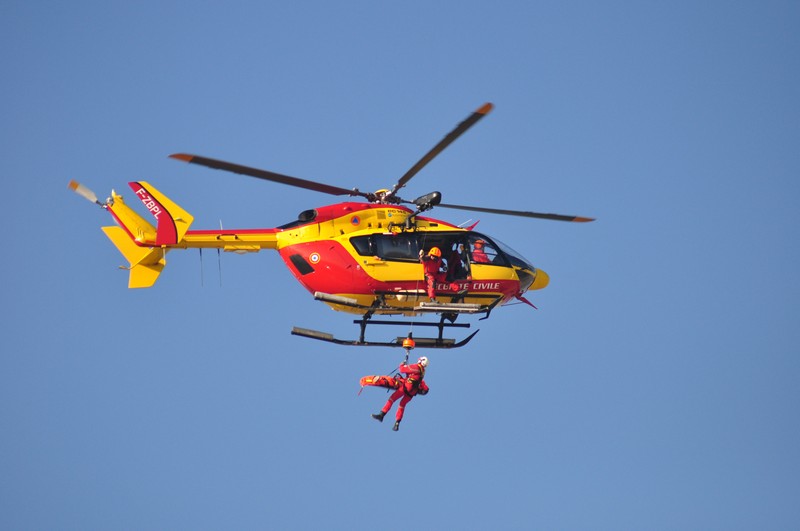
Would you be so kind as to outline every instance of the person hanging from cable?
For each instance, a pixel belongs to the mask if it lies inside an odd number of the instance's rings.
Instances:
[[[398,431],[400,423],[403,419],[405,407],[412,398],[418,394],[423,395],[427,394],[429,390],[428,386],[423,380],[428,362],[428,358],[423,356],[418,359],[417,363],[409,365],[407,363],[408,354],[406,360],[401,363],[398,369],[400,373],[408,375],[404,378],[395,378],[399,386],[396,391],[392,394],[380,412],[371,416],[378,421],[382,422],[385,416],[390,410],[396,400],[401,399],[396,414],[396,421],[393,427],[393,431]],[[413,346],[413,339],[410,348],[407,348],[407,353]]]
[[[446,278],[446,271],[442,270],[443,266],[442,255],[440,248],[433,246],[426,255],[423,250],[419,250],[419,257],[423,267],[427,288],[427,294],[432,302],[437,302],[435,288],[437,282],[445,282]],[[457,283],[451,282],[448,287],[453,291],[457,291],[459,287]]]

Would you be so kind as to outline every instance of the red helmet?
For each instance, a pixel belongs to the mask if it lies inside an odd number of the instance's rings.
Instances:
[[[479,239],[474,242],[474,246],[477,247],[483,247],[485,243],[484,240],[480,239]]]
[[[442,254],[440,249],[437,247],[432,247],[429,251],[428,255],[433,256],[441,257]]]

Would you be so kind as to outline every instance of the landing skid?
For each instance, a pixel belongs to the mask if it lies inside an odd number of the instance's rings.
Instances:
[[[294,327],[291,334],[341,345],[354,346],[402,347],[403,347],[403,341],[408,337],[398,337],[389,342],[380,342],[366,341],[361,339],[357,340],[345,340],[336,338],[331,334],[314,330]],[[476,330],[464,339],[458,342],[453,339],[447,338],[420,338],[414,337],[415,346],[418,348],[427,348],[446,349],[457,348],[466,345],[480,330]],[[437,327],[437,323],[416,323],[415,326],[419,326],[425,324]],[[384,324],[404,324],[399,322],[389,322]]]

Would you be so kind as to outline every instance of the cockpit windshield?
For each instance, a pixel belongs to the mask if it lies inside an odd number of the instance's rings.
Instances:
[[[507,245],[494,238],[493,241],[498,247],[507,257],[513,265],[533,271],[535,270],[530,261],[525,258],[519,253]]]

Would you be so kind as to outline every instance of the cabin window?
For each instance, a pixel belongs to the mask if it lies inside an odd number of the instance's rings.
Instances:
[[[419,249],[417,239],[417,235],[411,233],[407,234],[375,234],[350,238],[350,241],[357,253],[362,256],[376,256],[383,260],[406,261],[418,261],[418,257]]]
[[[379,235],[375,235],[376,251],[377,256],[385,260],[396,260],[405,261],[409,260],[418,261],[419,259],[418,253],[419,251],[416,234],[404,234]]]
[[[383,260],[391,261],[418,262],[420,249],[426,253],[433,247],[438,247],[442,252],[442,257],[448,272],[447,280],[458,280],[467,278],[470,274],[470,264],[505,266],[509,267],[509,260],[515,265],[530,267],[525,260],[501,244],[478,233],[416,232],[417,233],[375,234],[352,237],[350,241],[357,253],[362,256],[375,256]]]
[[[362,236],[350,238],[350,241],[357,253],[362,256],[374,256],[375,254],[372,236],[368,235],[369,236]]]

